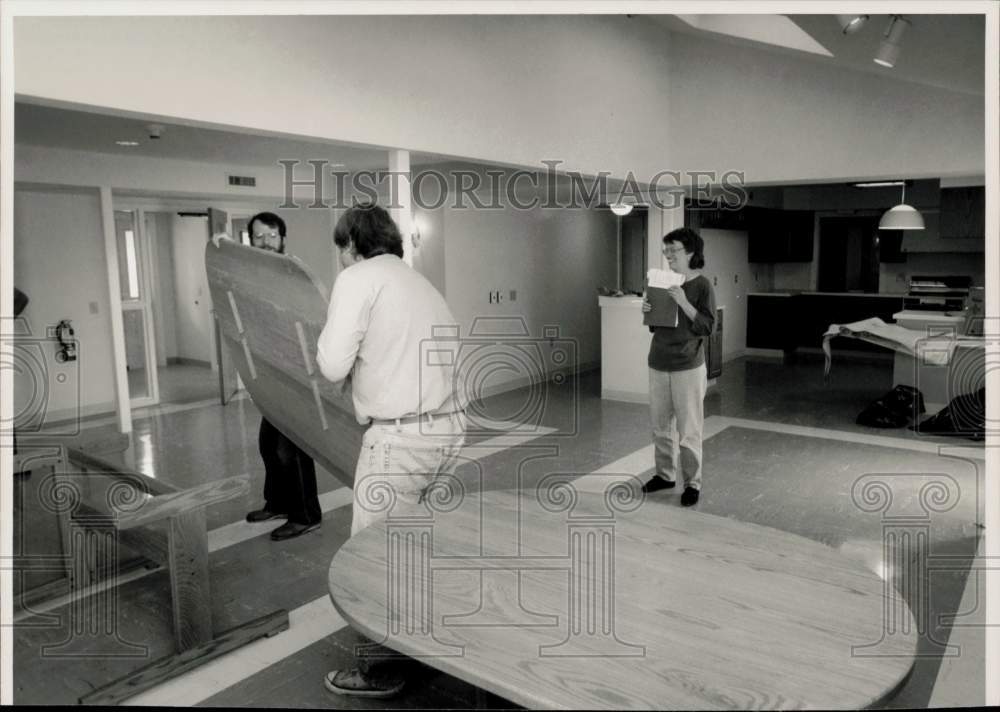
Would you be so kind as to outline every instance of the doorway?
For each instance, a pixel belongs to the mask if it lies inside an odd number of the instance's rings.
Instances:
[[[878,230],[879,216],[852,216],[848,217],[820,217],[818,277],[818,292],[856,292],[877,293],[879,286]]]
[[[119,201],[114,212],[130,404],[134,409],[153,405],[190,403],[219,397],[219,384],[211,305],[204,265],[204,252],[208,234],[208,218],[204,211],[179,211],[163,204]]]
[[[646,208],[637,206],[627,215],[618,218],[620,231],[620,288],[623,292],[640,294],[645,290],[647,267],[647,228],[648,214]]]

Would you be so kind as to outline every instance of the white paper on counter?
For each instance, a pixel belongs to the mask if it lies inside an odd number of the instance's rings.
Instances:
[[[683,275],[669,270],[655,269],[650,269],[647,274],[648,286],[665,289],[674,286],[679,286],[683,284],[684,280]]]

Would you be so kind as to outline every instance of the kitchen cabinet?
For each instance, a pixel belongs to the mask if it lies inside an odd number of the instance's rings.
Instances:
[[[695,230],[710,229],[746,231],[747,227],[747,207],[730,208],[725,206],[720,199],[710,200],[697,200],[687,199],[685,203],[685,225]]]
[[[794,330],[792,326],[796,317],[794,309],[795,295],[789,294],[762,294],[760,295],[748,295],[747,304],[748,313],[747,318],[746,347],[753,348],[787,350],[794,348]]]
[[[752,207],[747,209],[748,237],[748,259],[751,263],[772,262],[811,262],[813,258],[814,229],[814,212],[807,210],[783,210],[767,208]]]
[[[705,341],[705,358],[707,369],[707,378],[711,379],[720,376],[722,372],[723,340],[724,315],[725,311],[723,307],[718,307],[716,311],[716,319],[713,334]]]
[[[976,238],[983,239],[985,235],[985,189],[981,186],[946,188],[940,190],[940,236],[945,239],[965,239]]]
[[[922,211],[926,229],[922,231],[908,230],[902,231],[902,251],[908,253],[940,253],[985,252],[985,241],[984,237],[974,238],[960,238],[954,237],[946,240],[941,234],[941,226],[942,214],[938,211]]]
[[[799,347],[820,348],[824,334],[831,324],[845,324],[876,316],[891,324],[894,314],[902,309],[903,297],[899,295],[816,293],[768,294],[748,294],[747,347],[791,351]],[[882,351],[882,347],[851,339],[849,350]],[[833,339],[834,346],[838,345],[838,339]]]
[[[818,348],[822,345],[823,335],[831,324],[845,324],[873,317],[877,317],[888,323],[893,323],[893,315],[902,309],[903,296],[868,294],[824,294],[809,293],[799,295],[797,307],[800,327],[797,334],[796,346]],[[883,351],[882,347],[857,340],[851,340],[850,346],[843,345],[851,350],[874,351]],[[834,338],[833,345],[837,346],[838,340]]]

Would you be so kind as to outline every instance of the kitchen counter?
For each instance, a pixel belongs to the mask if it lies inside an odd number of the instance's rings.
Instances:
[[[747,296],[789,296],[810,295],[846,297],[871,297],[902,298],[907,295],[904,293],[874,293],[852,292],[826,292],[814,291],[792,290],[780,290],[782,291],[760,292],[749,292]]]

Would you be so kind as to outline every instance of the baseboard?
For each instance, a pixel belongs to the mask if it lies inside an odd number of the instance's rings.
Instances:
[[[480,400],[504,393],[527,387],[539,382],[549,382],[555,374],[563,372],[563,369],[553,369],[545,374],[544,378],[538,379],[533,379],[527,376],[521,376],[508,381],[483,388],[479,393],[475,394]],[[574,376],[591,371],[600,369],[600,361],[581,364],[571,372]]]
[[[83,406],[78,409],[70,408],[54,410],[47,414],[42,432],[48,435],[68,434],[77,432],[82,421],[95,417],[113,415],[116,411],[116,405],[114,401]],[[18,430],[19,436],[27,440],[36,432],[22,428]]]
[[[211,368],[212,365],[210,361],[184,357],[168,357],[167,360],[168,365],[186,365],[197,366],[207,368]]]
[[[601,398],[605,400],[610,400],[641,404],[649,404],[649,393],[643,393],[605,389],[601,389]]]

